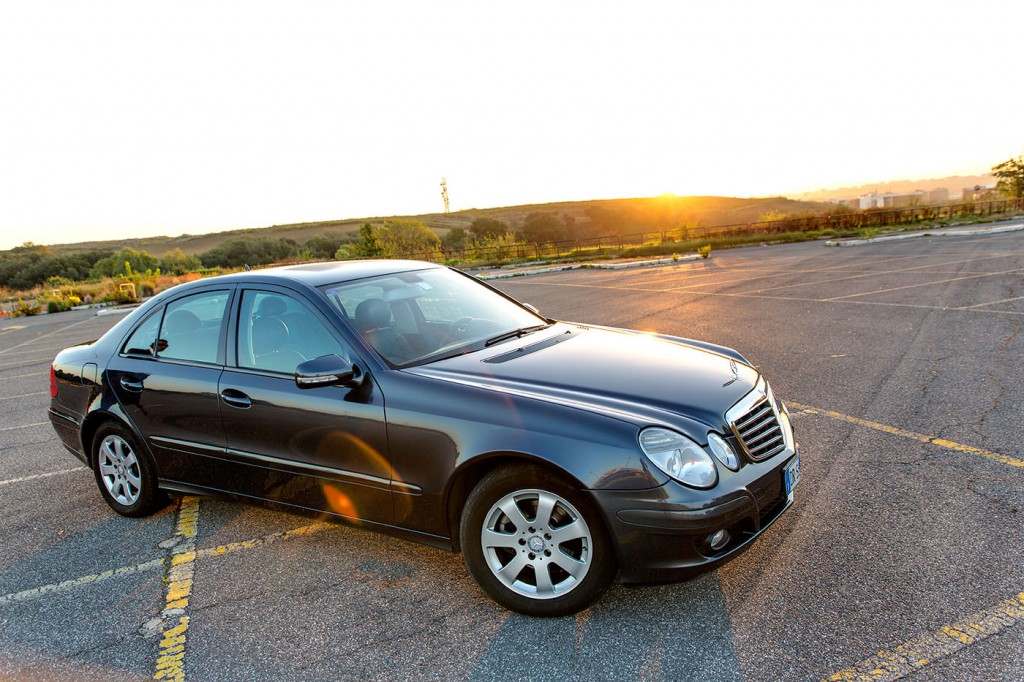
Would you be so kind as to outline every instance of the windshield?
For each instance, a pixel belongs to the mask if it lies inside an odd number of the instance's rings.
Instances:
[[[487,344],[515,338],[548,325],[548,321],[472,279],[448,269],[438,268],[386,275],[330,285],[321,288],[333,304],[372,347],[393,367],[417,365],[481,349]]]

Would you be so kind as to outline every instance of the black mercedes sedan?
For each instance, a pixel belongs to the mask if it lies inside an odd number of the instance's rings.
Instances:
[[[540,617],[573,613],[590,605],[617,575],[625,583],[677,581],[707,571],[744,549],[791,505],[799,474],[799,455],[788,412],[756,369],[734,350],[704,342],[549,319],[465,273],[428,263],[401,261],[358,261],[281,267],[199,280],[169,289],[140,306],[97,341],[61,351],[52,365],[50,420],[67,449],[91,468],[105,502],[123,516],[144,516],[167,504],[166,492],[223,495],[317,513],[457,552],[483,590],[506,608]]]

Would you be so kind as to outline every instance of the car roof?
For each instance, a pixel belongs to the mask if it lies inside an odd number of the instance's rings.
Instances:
[[[340,262],[333,261],[275,267],[229,274],[216,277],[197,280],[196,284],[208,284],[220,282],[272,283],[284,280],[300,283],[313,287],[361,279],[369,277],[428,269],[435,269],[443,267],[429,262],[406,260],[356,260]]]

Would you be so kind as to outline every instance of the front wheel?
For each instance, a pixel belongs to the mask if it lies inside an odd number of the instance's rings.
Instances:
[[[131,517],[148,516],[166,505],[168,499],[157,487],[157,477],[148,457],[137,444],[135,436],[119,424],[111,422],[101,427],[97,432],[93,441],[94,471],[97,483],[104,500],[119,514]]]
[[[514,611],[535,616],[561,616],[575,613],[595,602],[614,576],[616,565],[611,544],[602,522],[589,501],[581,493],[545,471],[524,466],[497,470],[483,478],[469,496],[463,511],[460,535],[464,560],[475,580],[498,603]]]

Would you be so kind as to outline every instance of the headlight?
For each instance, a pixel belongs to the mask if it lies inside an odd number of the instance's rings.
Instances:
[[[684,484],[699,488],[710,488],[717,483],[717,472],[711,457],[693,441],[678,433],[662,428],[649,428],[642,431],[639,438],[641,449],[657,467],[672,478]]]
[[[792,423],[788,412],[780,403],[779,418],[782,428],[786,447],[792,449],[795,447],[795,438]]]
[[[728,468],[734,471],[738,470],[739,466],[738,458],[735,452],[729,444],[720,436],[717,433],[711,432],[708,434],[709,448],[718,460]]]

